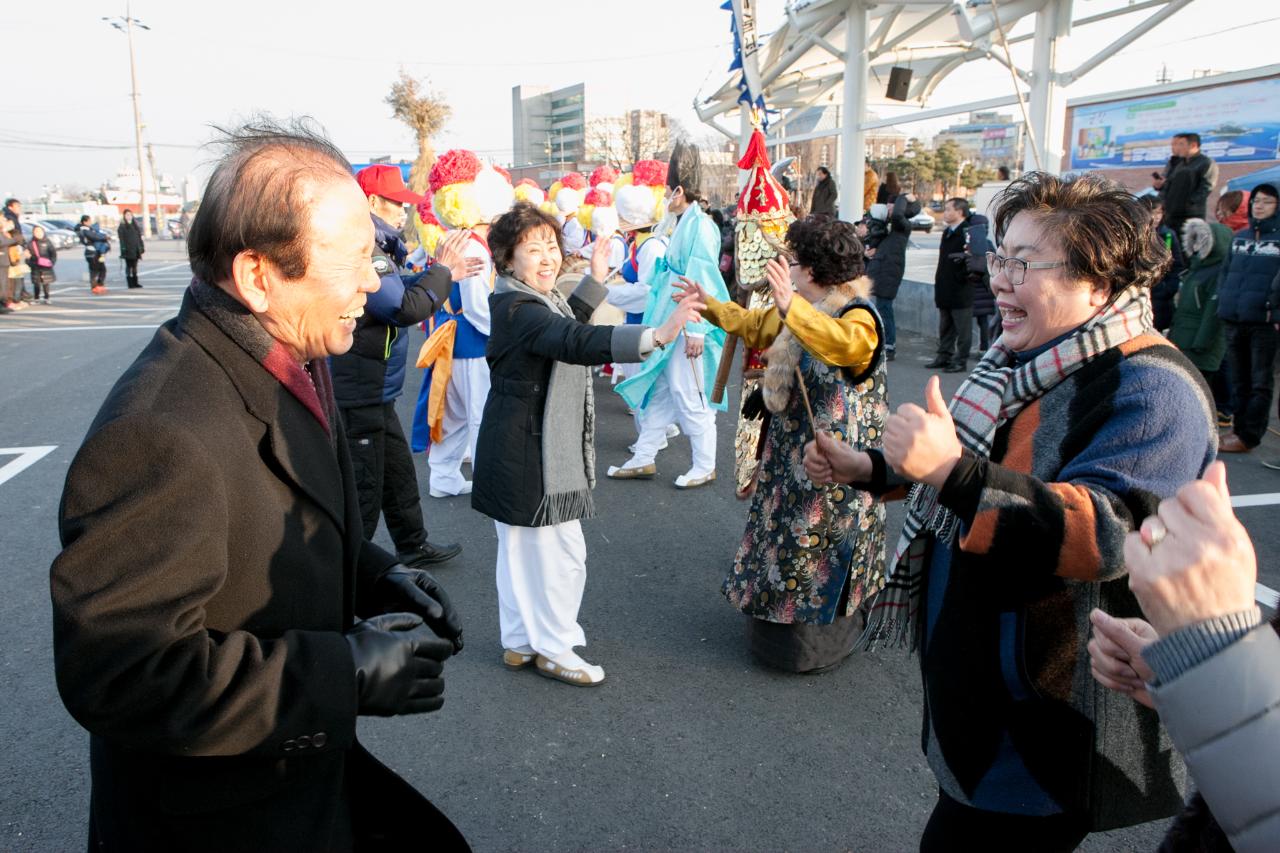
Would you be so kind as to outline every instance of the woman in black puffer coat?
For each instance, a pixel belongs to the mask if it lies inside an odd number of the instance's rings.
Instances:
[[[129,288],[140,288],[137,269],[139,260],[145,252],[145,248],[140,227],[134,218],[132,211],[125,211],[123,219],[118,228],[118,234],[120,242],[120,254],[126,265],[126,279]]]
[[[893,202],[889,210],[887,234],[880,240],[866,271],[873,283],[872,292],[876,308],[883,322],[886,360],[894,361],[896,346],[896,328],[893,310],[893,301],[896,297],[905,272],[905,255],[911,231],[910,219],[920,213],[921,205],[912,194],[900,194]]]

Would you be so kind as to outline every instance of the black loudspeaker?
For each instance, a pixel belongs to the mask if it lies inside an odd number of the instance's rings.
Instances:
[[[907,100],[912,77],[912,69],[895,66],[890,69],[890,75],[886,95],[888,99],[903,101]]]

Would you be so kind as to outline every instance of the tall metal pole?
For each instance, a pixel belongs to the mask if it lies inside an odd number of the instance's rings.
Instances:
[[[146,174],[144,163],[141,124],[134,49],[132,36],[133,30],[133,21],[129,4],[126,4],[126,33],[128,40],[131,78],[132,98],[135,129],[135,139],[139,176],[140,199],[142,211],[142,232],[144,237],[150,238],[150,210],[148,198]]]
[[[845,64],[843,86],[843,105],[841,113],[840,219],[855,223],[863,214],[864,173],[866,161],[865,154],[865,132],[862,127],[866,119],[867,87],[869,75],[868,43],[868,11],[861,0],[850,0],[846,15]]]
[[[1036,15],[1031,89],[1029,102],[1030,138],[1024,162],[1024,170],[1041,169],[1055,174],[1060,173],[1063,155],[1064,108],[1057,68],[1057,50],[1060,38],[1069,33],[1072,4],[1069,0],[1050,0]]]

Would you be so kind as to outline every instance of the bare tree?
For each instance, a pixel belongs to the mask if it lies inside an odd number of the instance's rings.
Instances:
[[[452,110],[440,92],[428,88],[427,82],[412,78],[403,67],[385,102],[392,107],[394,116],[409,126],[414,133],[418,147],[418,155],[411,170],[410,187],[414,192],[423,193],[427,190],[429,172],[436,159],[432,139],[443,127],[452,114]]]

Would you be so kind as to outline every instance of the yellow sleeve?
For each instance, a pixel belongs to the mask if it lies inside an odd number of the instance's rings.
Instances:
[[[774,307],[747,310],[731,301],[725,303],[710,296],[707,300],[707,308],[703,313],[703,318],[727,332],[741,337],[749,348],[762,349],[770,345],[782,330],[783,324],[778,312]]]
[[[830,366],[851,368],[855,373],[863,372],[870,363],[879,342],[874,320],[869,310],[855,309],[838,318],[829,316],[821,312],[799,294],[794,294],[784,322],[808,351]]]

